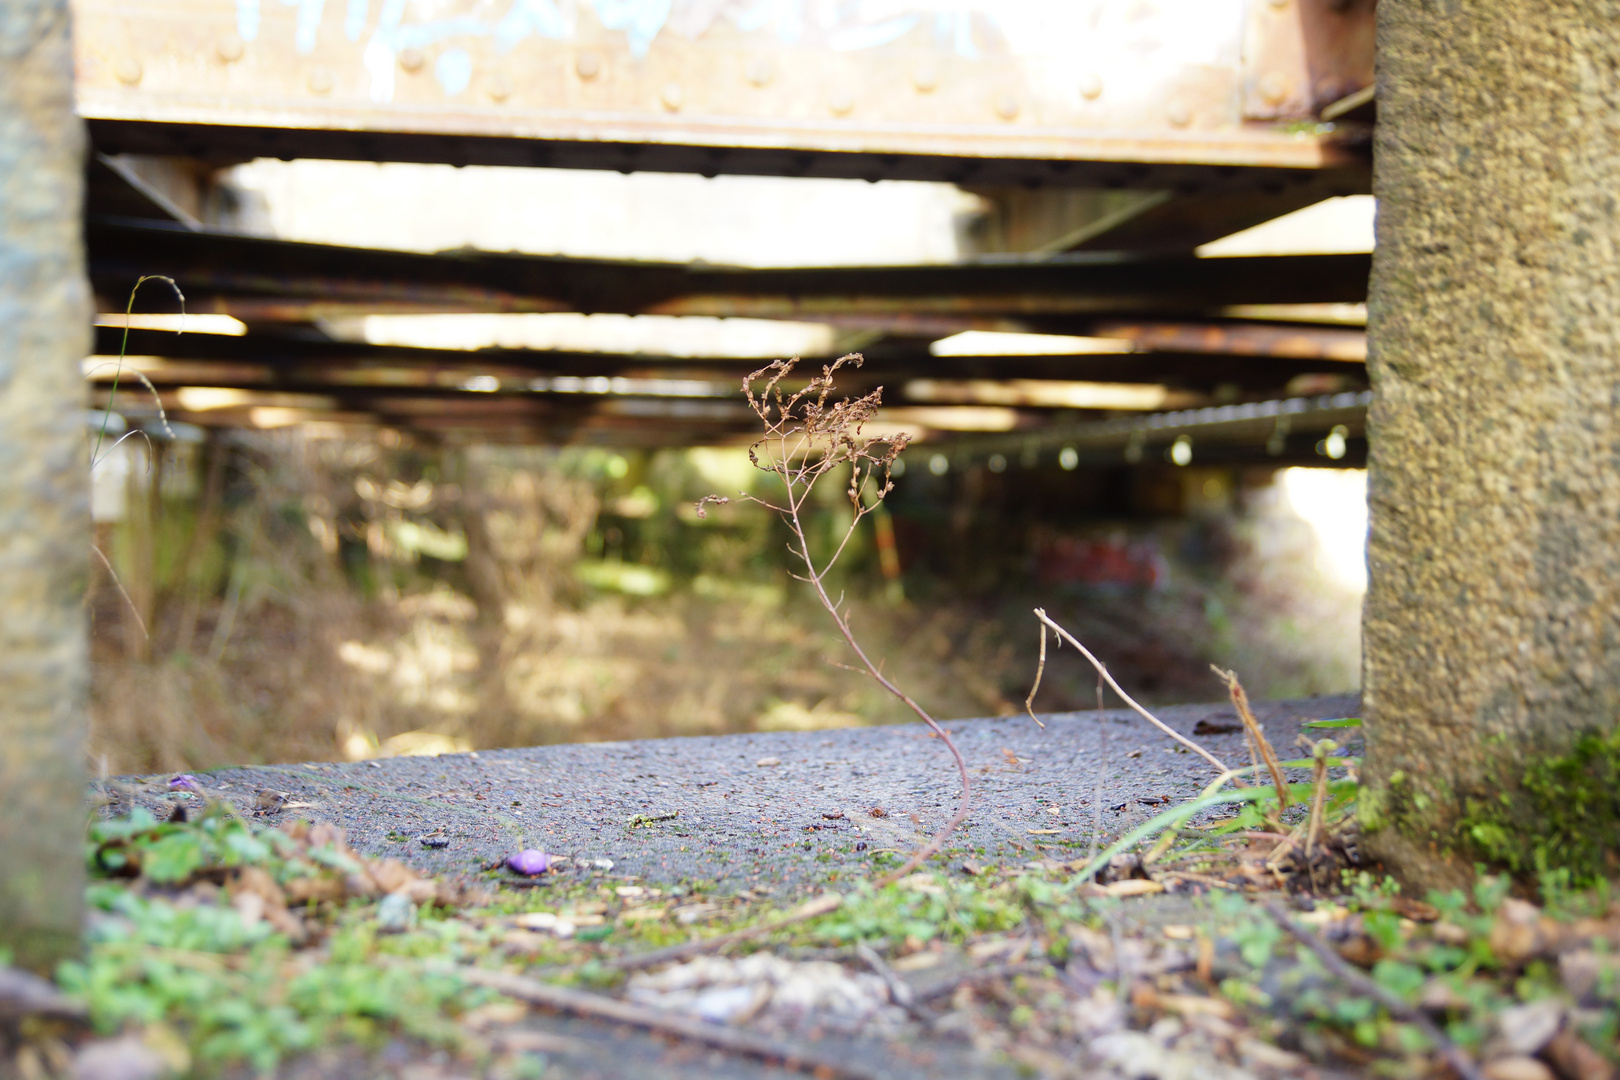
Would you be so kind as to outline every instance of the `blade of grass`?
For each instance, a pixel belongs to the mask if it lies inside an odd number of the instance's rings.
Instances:
[[[1221,792],[1201,797],[1160,814],[1132,830],[1101,853],[1064,885],[1065,890],[1075,888],[1091,879],[1098,869],[1114,857],[1157,832],[1180,824],[1201,811],[1215,806],[1259,801],[1276,797],[1276,792],[1269,785],[1232,792]],[[1290,785],[1301,798],[1308,798],[1313,790],[1313,784]],[[1342,791],[1355,782],[1346,780],[1329,782],[1329,791]]]

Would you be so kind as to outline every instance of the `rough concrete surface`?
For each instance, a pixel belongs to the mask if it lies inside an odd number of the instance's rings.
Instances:
[[[83,870],[80,861],[57,857],[83,834],[77,798],[85,779],[82,765],[88,679],[84,599],[89,560],[89,467],[84,422],[85,386],[80,364],[91,349],[89,288],[81,239],[84,133],[73,107],[73,65],[67,0],[8,0],[0,5],[0,702],[0,945],[26,966],[44,970],[76,950],[82,914]]]
[[[1379,209],[1369,302],[1369,372],[1376,397],[1370,414],[1368,591],[1363,628],[1368,754],[1360,809],[1367,850],[1383,858],[1416,892],[1466,881],[1476,859],[1519,857],[1528,870],[1537,847],[1617,849],[1613,834],[1554,839],[1555,829],[1580,829],[1513,795],[1528,761],[1562,756],[1582,732],[1613,733],[1620,701],[1620,426],[1616,424],[1620,361],[1620,224],[1614,192],[1620,187],[1620,5],[1572,0],[1502,0],[1476,6],[1411,2],[1379,4],[1375,188]],[[1464,816],[1503,801],[1500,830],[1509,850],[1469,850],[1476,836]]]

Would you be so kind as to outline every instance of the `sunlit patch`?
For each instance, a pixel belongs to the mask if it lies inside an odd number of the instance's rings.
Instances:
[[[966,331],[933,342],[930,346],[931,355],[939,356],[1054,355],[1111,354],[1133,352],[1134,345],[1127,340],[1061,335],[981,331]]]
[[[640,353],[668,357],[695,356],[770,357],[792,355],[825,355],[832,350],[834,333],[830,326],[774,320],[701,316],[586,314],[561,312],[553,313],[399,315],[368,315],[354,323],[334,320],[328,329],[339,337],[354,338],[378,345],[465,350],[512,348],[617,353]]]
[[[768,706],[755,721],[755,729],[762,731],[806,731],[833,728],[843,728],[863,726],[865,721],[854,713],[838,710],[826,699],[809,708],[796,701],[779,701]]]
[[[393,658],[387,650],[367,645],[363,642],[351,640],[340,643],[337,651],[340,660],[351,667],[369,674],[378,675],[386,673],[392,666]]]
[[[864,429],[867,435],[911,425],[945,431],[1008,431],[1018,426],[1019,414],[1014,409],[997,406],[923,406],[880,409],[874,421]]]
[[[416,730],[402,733],[383,740],[380,746],[380,755],[384,757],[423,756],[436,756],[449,753],[465,753],[472,749],[471,743],[465,739],[425,730]]]
[[[1316,564],[1319,571],[1336,583],[1358,592],[1365,591],[1367,584],[1365,549],[1368,522],[1365,470],[1291,468],[1281,471],[1279,481],[1288,506],[1312,528],[1317,540]]]
[[[917,379],[906,383],[905,394],[909,399],[926,402],[1054,408],[1082,408],[1132,410],[1146,410],[1189,406],[1200,400],[1196,395],[1173,393],[1164,385],[1010,379],[1004,380],[951,380]]]
[[[145,314],[99,313],[95,321],[97,326],[122,329],[127,325],[130,329],[134,329],[234,336],[244,336],[247,332],[247,324],[229,315],[208,313],[184,315],[178,314]]]

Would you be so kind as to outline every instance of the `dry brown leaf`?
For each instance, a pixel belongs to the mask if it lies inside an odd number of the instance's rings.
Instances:
[[[340,852],[347,852],[346,831],[340,827],[324,822],[310,826],[306,839],[309,846],[318,848],[329,846]]]
[[[1391,902],[1391,907],[1399,916],[1418,922],[1436,922],[1439,918],[1439,910],[1432,905],[1422,901],[1400,895],[1396,895]]]
[[[1536,1058],[1520,1055],[1514,1055],[1495,1059],[1482,1065],[1481,1072],[1486,1080],[1557,1080],[1556,1076],[1548,1066]]]
[[[1204,1015],[1213,1016],[1223,1020],[1231,1020],[1237,1015],[1235,1007],[1225,999],[1191,994],[1161,994],[1158,999],[1164,1009],[1186,1015]]]
[[[1543,926],[1539,909],[1527,902],[1512,897],[1503,902],[1489,936],[1489,945],[1498,958],[1512,964],[1520,964],[1547,953],[1552,941]]]
[[[368,861],[365,867],[371,878],[384,893],[391,893],[404,888],[416,881],[420,880],[419,876],[405,864],[394,858],[385,858],[380,860]]]
[[[261,867],[253,866],[243,866],[234,871],[228,880],[227,887],[228,891],[234,898],[237,894],[244,893],[255,895],[261,899],[267,909],[285,909],[287,905],[286,895],[281,887],[268,872]]]
[[[311,902],[341,902],[347,897],[347,890],[343,881],[335,877],[324,875],[297,878],[290,880],[284,888],[289,901],[296,904]]]
[[[1542,1054],[1565,1080],[1614,1080],[1616,1070],[1608,1061],[1569,1028],[1565,1027],[1554,1036],[1543,1049]]]

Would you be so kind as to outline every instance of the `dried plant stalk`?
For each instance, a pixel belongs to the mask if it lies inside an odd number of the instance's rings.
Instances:
[[[879,883],[884,885],[906,875],[941,848],[949,834],[967,818],[971,804],[971,783],[965,760],[948,732],[915,701],[892,683],[869,657],[853,633],[841,599],[833,600],[826,587],[826,577],[843,553],[862,519],[876,508],[892,489],[892,466],[909,441],[908,435],[866,435],[862,428],[873,419],[881,401],[882,387],[860,397],[832,399],[836,373],[845,366],[857,368],[864,362],[860,354],[846,354],[794,392],[787,384],[798,358],[778,361],[745,377],[742,389],[766,433],[749,447],[750,461],[759,469],[775,476],[784,487],[779,502],[742,492],[738,498],[777,512],[788,526],[794,538],[788,549],[805,567],[805,575],[794,575],[811,586],[865,673],[914,712],[948,748],[960,773],[961,795],[958,810],[926,844]],[[803,518],[813,487],[830,473],[849,468],[847,495],[854,515],[831,555],[819,565],[812,555]],[[703,516],[708,505],[730,503],[729,497],[709,496],[697,503],[698,515]]]
[[[1040,640],[1038,666],[1032,687],[1026,700],[1026,711],[1032,720],[1043,730],[1045,726],[1036,715],[1033,709],[1033,703],[1041,683],[1046,663],[1047,651],[1047,633],[1044,624],[1040,629]],[[1099,712],[1101,707],[1099,699]]]
[[[1275,752],[1250,708],[1246,693],[1234,672],[1212,665],[1212,669],[1227,687],[1232,704],[1240,717],[1253,744],[1259,751],[1273,779],[1279,802],[1279,812],[1289,805],[1289,793]]]

